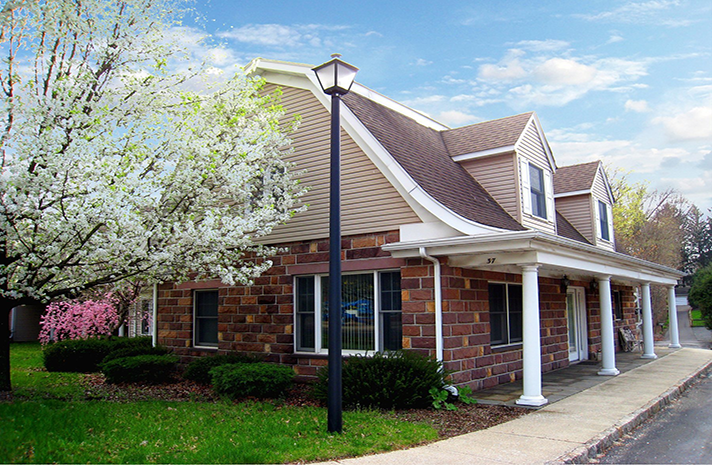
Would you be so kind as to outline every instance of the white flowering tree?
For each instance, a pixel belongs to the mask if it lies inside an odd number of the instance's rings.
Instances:
[[[0,13],[0,53],[5,61],[0,76],[2,86],[0,200],[0,390],[10,390],[8,319],[10,309],[20,304],[43,302],[76,295],[86,289],[130,279],[181,280],[195,275],[217,277],[227,284],[248,282],[270,266],[264,258],[275,251],[259,245],[259,238],[293,216],[300,190],[282,156],[289,141],[279,120],[283,115],[276,94],[264,96],[261,80],[239,74],[218,88],[200,94],[188,92],[185,84],[202,72],[179,73],[175,70],[186,67],[179,49],[170,38],[177,7],[172,0],[8,0]]]

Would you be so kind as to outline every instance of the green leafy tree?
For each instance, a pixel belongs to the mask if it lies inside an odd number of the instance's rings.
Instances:
[[[680,270],[683,264],[683,244],[686,236],[683,226],[686,220],[686,214],[689,208],[687,200],[673,190],[659,191],[649,189],[647,183],[630,181],[627,173],[621,170],[612,171],[608,170],[612,189],[616,202],[613,207],[616,247],[617,251],[642,259]],[[666,290],[659,286],[651,286],[651,298],[655,321],[666,321],[668,308]]]
[[[691,307],[700,310],[707,329],[712,329],[712,264],[698,270],[693,277],[692,284],[688,297],[688,300]]]
[[[685,234],[683,256],[683,271],[692,274],[697,270],[712,264],[712,217],[703,215],[699,208],[694,205],[688,211],[683,225]]]

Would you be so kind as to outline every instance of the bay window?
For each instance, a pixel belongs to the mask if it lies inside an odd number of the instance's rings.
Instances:
[[[342,346],[345,353],[364,353],[377,351],[401,349],[402,335],[400,273],[395,271],[374,272],[342,275],[342,280],[340,317],[342,322]],[[295,277],[295,322],[296,326],[295,343],[297,352],[327,353],[328,349],[328,323],[331,311],[328,307],[329,285],[328,274]]]

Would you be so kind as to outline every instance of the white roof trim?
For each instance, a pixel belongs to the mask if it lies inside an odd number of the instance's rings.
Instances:
[[[597,172],[593,182],[595,183],[597,177],[600,175],[601,177],[609,197],[610,204],[613,205],[615,202],[615,198],[612,191],[610,184],[604,169],[603,170],[603,165],[600,161],[597,168]]]
[[[439,131],[450,129],[449,127],[416,110],[412,109],[357,82],[354,82],[350,91],[363,96],[377,103],[412,119],[422,125]],[[278,73],[306,77],[311,81],[316,83],[316,89],[321,89],[312,70],[314,66],[312,65],[286,62],[261,58],[256,58],[249,63],[245,68],[245,72],[249,74],[256,73],[261,69]]]
[[[477,152],[475,152],[453,156],[452,159],[457,162],[489,156],[494,155],[507,153],[515,151],[515,145],[511,145],[507,146],[504,146]]]
[[[554,198],[568,197],[571,196],[582,195],[591,194],[593,190],[589,189],[585,189],[585,190],[574,191],[566,192],[554,195]]]
[[[571,268],[595,275],[609,274],[615,277],[641,282],[649,282],[673,286],[684,273],[668,267],[568,239],[538,231],[528,230],[480,236],[465,236],[386,244],[382,248],[396,257],[417,257],[421,247],[425,247],[430,255],[437,256],[462,257],[468,255],[481,260],[487,258],[484,254],[491,255],[495,253],[508,254],[523,252],[534,252],[540,264]]]
[[[547,139],[544,133],[540,122],[536,113],[532,111],[532,114],[515,144],[515,147],[518,152],[523,136],[533,123],[541,142],[552,172],[555,172],[557,168],[555,160]]]

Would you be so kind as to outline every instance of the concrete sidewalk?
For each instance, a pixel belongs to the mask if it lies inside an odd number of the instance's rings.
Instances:
[[[582,462],[609,446],[622,435],[631,430],[678,396],[698,378],[712,369],[712,350],[683,348],[612,378],[600,384],[565,398],[518,419],[488,429],[451,438],[419,447],[382,454],[342,460],[326,463],[360,465],[406,464],[413,465],[437,463],[444,464],[499,463],[505,464]]]

